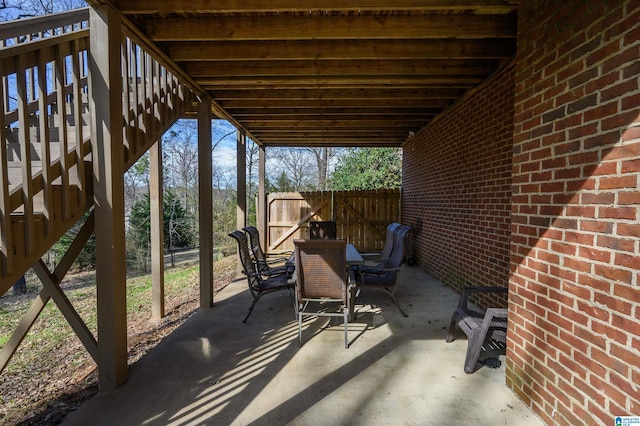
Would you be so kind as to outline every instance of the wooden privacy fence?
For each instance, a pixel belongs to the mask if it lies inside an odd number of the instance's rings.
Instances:
[[[342,238],[353,244],[361,251],[380,251],[384,245],[386,228],[390,222],[400,222],[401,192],[398,190],[359,191],[315,192],[275,193],[267,195],[267,218],[266,243],[268,252],[280,252],[294,249],[293,239],[309,239],[309,222],[334,220],[337,226],[337,238]]]

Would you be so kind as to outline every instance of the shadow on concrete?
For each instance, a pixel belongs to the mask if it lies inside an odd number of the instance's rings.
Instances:
[[[405,319],[383,292],[363,290],[357,302],[358,318],[349,327],[350,349],[344,349],[342,328],[338,321],[332,323],[325,317],[305,321],[302,348],[297,346],[297,326],[287,292],[271,294],[258,303],[247,324],[241,322],[251,301],[244,280],[237,280],[220,293],[214,307],[197,313],[131,368],[130,381],[113,393],[100,393],[67,417],[65,425],[156,424],[186,425],[191,424],[444,424],[541,424],[504,384],[504,367],[496,369],[482,368],[473,375],[465,375],[463,369],[466,341],[461,331],[453,343],[445,343],[447,327],[459,296],[417,267],[406,267],[401,273],[402,286],[397,293],[400,303],[410,316]]]

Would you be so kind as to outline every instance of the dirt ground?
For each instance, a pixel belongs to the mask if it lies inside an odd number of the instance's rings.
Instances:
[[[0,423],[8,425],[49,425],[61,423],[66,415],[94,395],[97,391],[97,370],[95,364],[78,339],[73,337],[50,349],[55,352],[55,357],[43,357],[30,369],[22,369],[18,372],[3,372],[0,376],[0,390],[3,403],[0,409]],[[191,290],[167,298],[165,302],[167,313],[161,321],[151,321],[148,311],[128,316],[129,365],[133,364],[154,347],[166,336],[183,323],[198,309],[199,298],[197,282],[199,278],[197,273],[187,279],[193,280],[195,285],[187,286]],[[231,256],[216,263],[214,291],[218,292],[234,279],[236,274],[235,256]],[[91,274],[84,273],[67,277],[66,281],[72,284],[81,280],[92,279]],[[22,296],[10,296],[17,299],[28,297],[33,298],[33,294]]]

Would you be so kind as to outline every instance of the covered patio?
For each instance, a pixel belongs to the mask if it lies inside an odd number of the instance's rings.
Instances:
[[[284,292],[269,295],[259,302],[247,324],[241,322],[250,301],[244,279],[238,279],[218,294],[215,308],[197,312],[181,327],[130,369],[130,380],[115,392],[98,394],[65,419],[65,425],[162,424],[332,424],[535,425],[543,423],[505,386],[504,356],[499,356],[504,365],[497,369],[482,367],[473,375],[464,374],[463,368],[467,339],[459,329],[455,342],[445,343],[447,326],[460,296],[418,267],[405,267],[401,272],[402,283],[398,293],[399,301],[410,317],[404,318],[383,292],[365,289],[358,299],[358,318],[349,325],[350,349],[343,349],[341,325],[335,320],[330,328],[326,318],[312,319],[306,322],[303,347],[297,347],[297,329],[288,295]]]
[[[61,236],[81,213],[95,209],[98,340],[67,305],[59,285],[76,252],[93,230],[93,215],[55,272],[39,268],[47,289],[35,303],[30,322],[53,296],[99,366],[101,394],[72,416],[68,423],[339,423],[532,424],[535,414],[548,424],[609,424],[616,416],[640,414],[640,66],[640,8],[636,2],[499,0],[461,1],[335,1],[211,2],[88,0],[91,8],[85,23],[53,47],[46,41],[5,49],[4,74],[18,72],[17,106],[4,117],[17,129],[21,159],[15,184],[6,160],[0,173],[2,285],[5,290]],[[264,213],[266,149],[281,146],[402,147],[403,165],[400,223],[421,226],[414,236],[416,267],[405,270],[405,284],[397,295],[411,317],[404,319],[381,295],[363,294],[361,301],[380,307],[363,312],[351,335],[358,337],[347,351],[340,347],[340,333],[325,329],[297,350],[292,311],[286,294],[263,300],[246,327],[239,321],[249,303],[243,282],[229,287],[212,308],[213,245],[211,215],[211,120],[226,119],[238,129],[238,230],[247,225],[246,150],[248,138],[260,145],[258,211]],[[200,313],[130,371],[127,364],[124,171],[146,151],[151,151],[152,251],[161,259],[162,135],[176,119],[197,116],[199,125]],[[502,368],[465,376],[462,369],[466,338],[446,345],[445,330],[461,289],[469,284],[509,288],[507,351]],[[54,129],[64,134],[69,120],[80,124],[85,80],[91,126],[71,129],[87,143],[73,143],[66,154],[46,165],[49,126],[47,116],[69,104],[68,90],[74,90],[75,116],[58,120]],[[34,72],[71,62],[74,79],[56,81],[56,97],[48,87],[35,88]],[[31,172],[30,128],[37,108],[44,149],[43,172]],[[154,317],[163,316],[162,263],[154,262]],[[41,226],[34,199],[43,191],[49,226]],[[56,207],[53,186],[60,176],[63,203]],[[494,298],[473,300],[484,308],[498,303]],[[266,216],[259,214],[256,224],[264,233]],[[77,186],[67,177],[73,169],[78,176]],[[38,91],[38,103],[27,96]]]

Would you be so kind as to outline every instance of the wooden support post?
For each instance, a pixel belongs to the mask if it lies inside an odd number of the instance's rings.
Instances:
[[[237,223],[236,227],[240,230],[246,226],[247,208],[247,185],[246,142],[246,135],[239,130],[237,132]],[[242,273],[242,267],[241,262],[238,261],[237,268],[238,274]]]
[[[95,212],[96,228],[96,269],[97,301],[99,390],[112,392],[128,379],[127,355],[126,274],[124,200],[124,152],[123,135],[121,50],[122,26],[120,15],[109,5],[94,6],[90,12],[90,101],[92,116],[91,137],[92,145]]]
[[[159,321],[165,314],[164,285],[164,236],[163,213],[163,183],[162,160],[162,142],[160,138],[150,149],[150,214],[151,236],[151,262],[152,284],[152,318]]]
[[[212,152],[211,148],[212,136],[212,122],[211,103],[209,98],[204,96],[198,110],[198,150],[199,184],[199,222],[200,232],[199,236],[200,244],[200,309],[213,307],[213,227],[212,218],[213,214],[212,207]]]
[[[256,209],[256,224],[261,236],[260,242],[263,251],[267,252],[268,245],[267,230],[267,224],[266,220],[267,216],[266,211],[266,189],[265,185],[266,171],[266,154],[264,146],[259,146],[259,156],[258,197]]]

